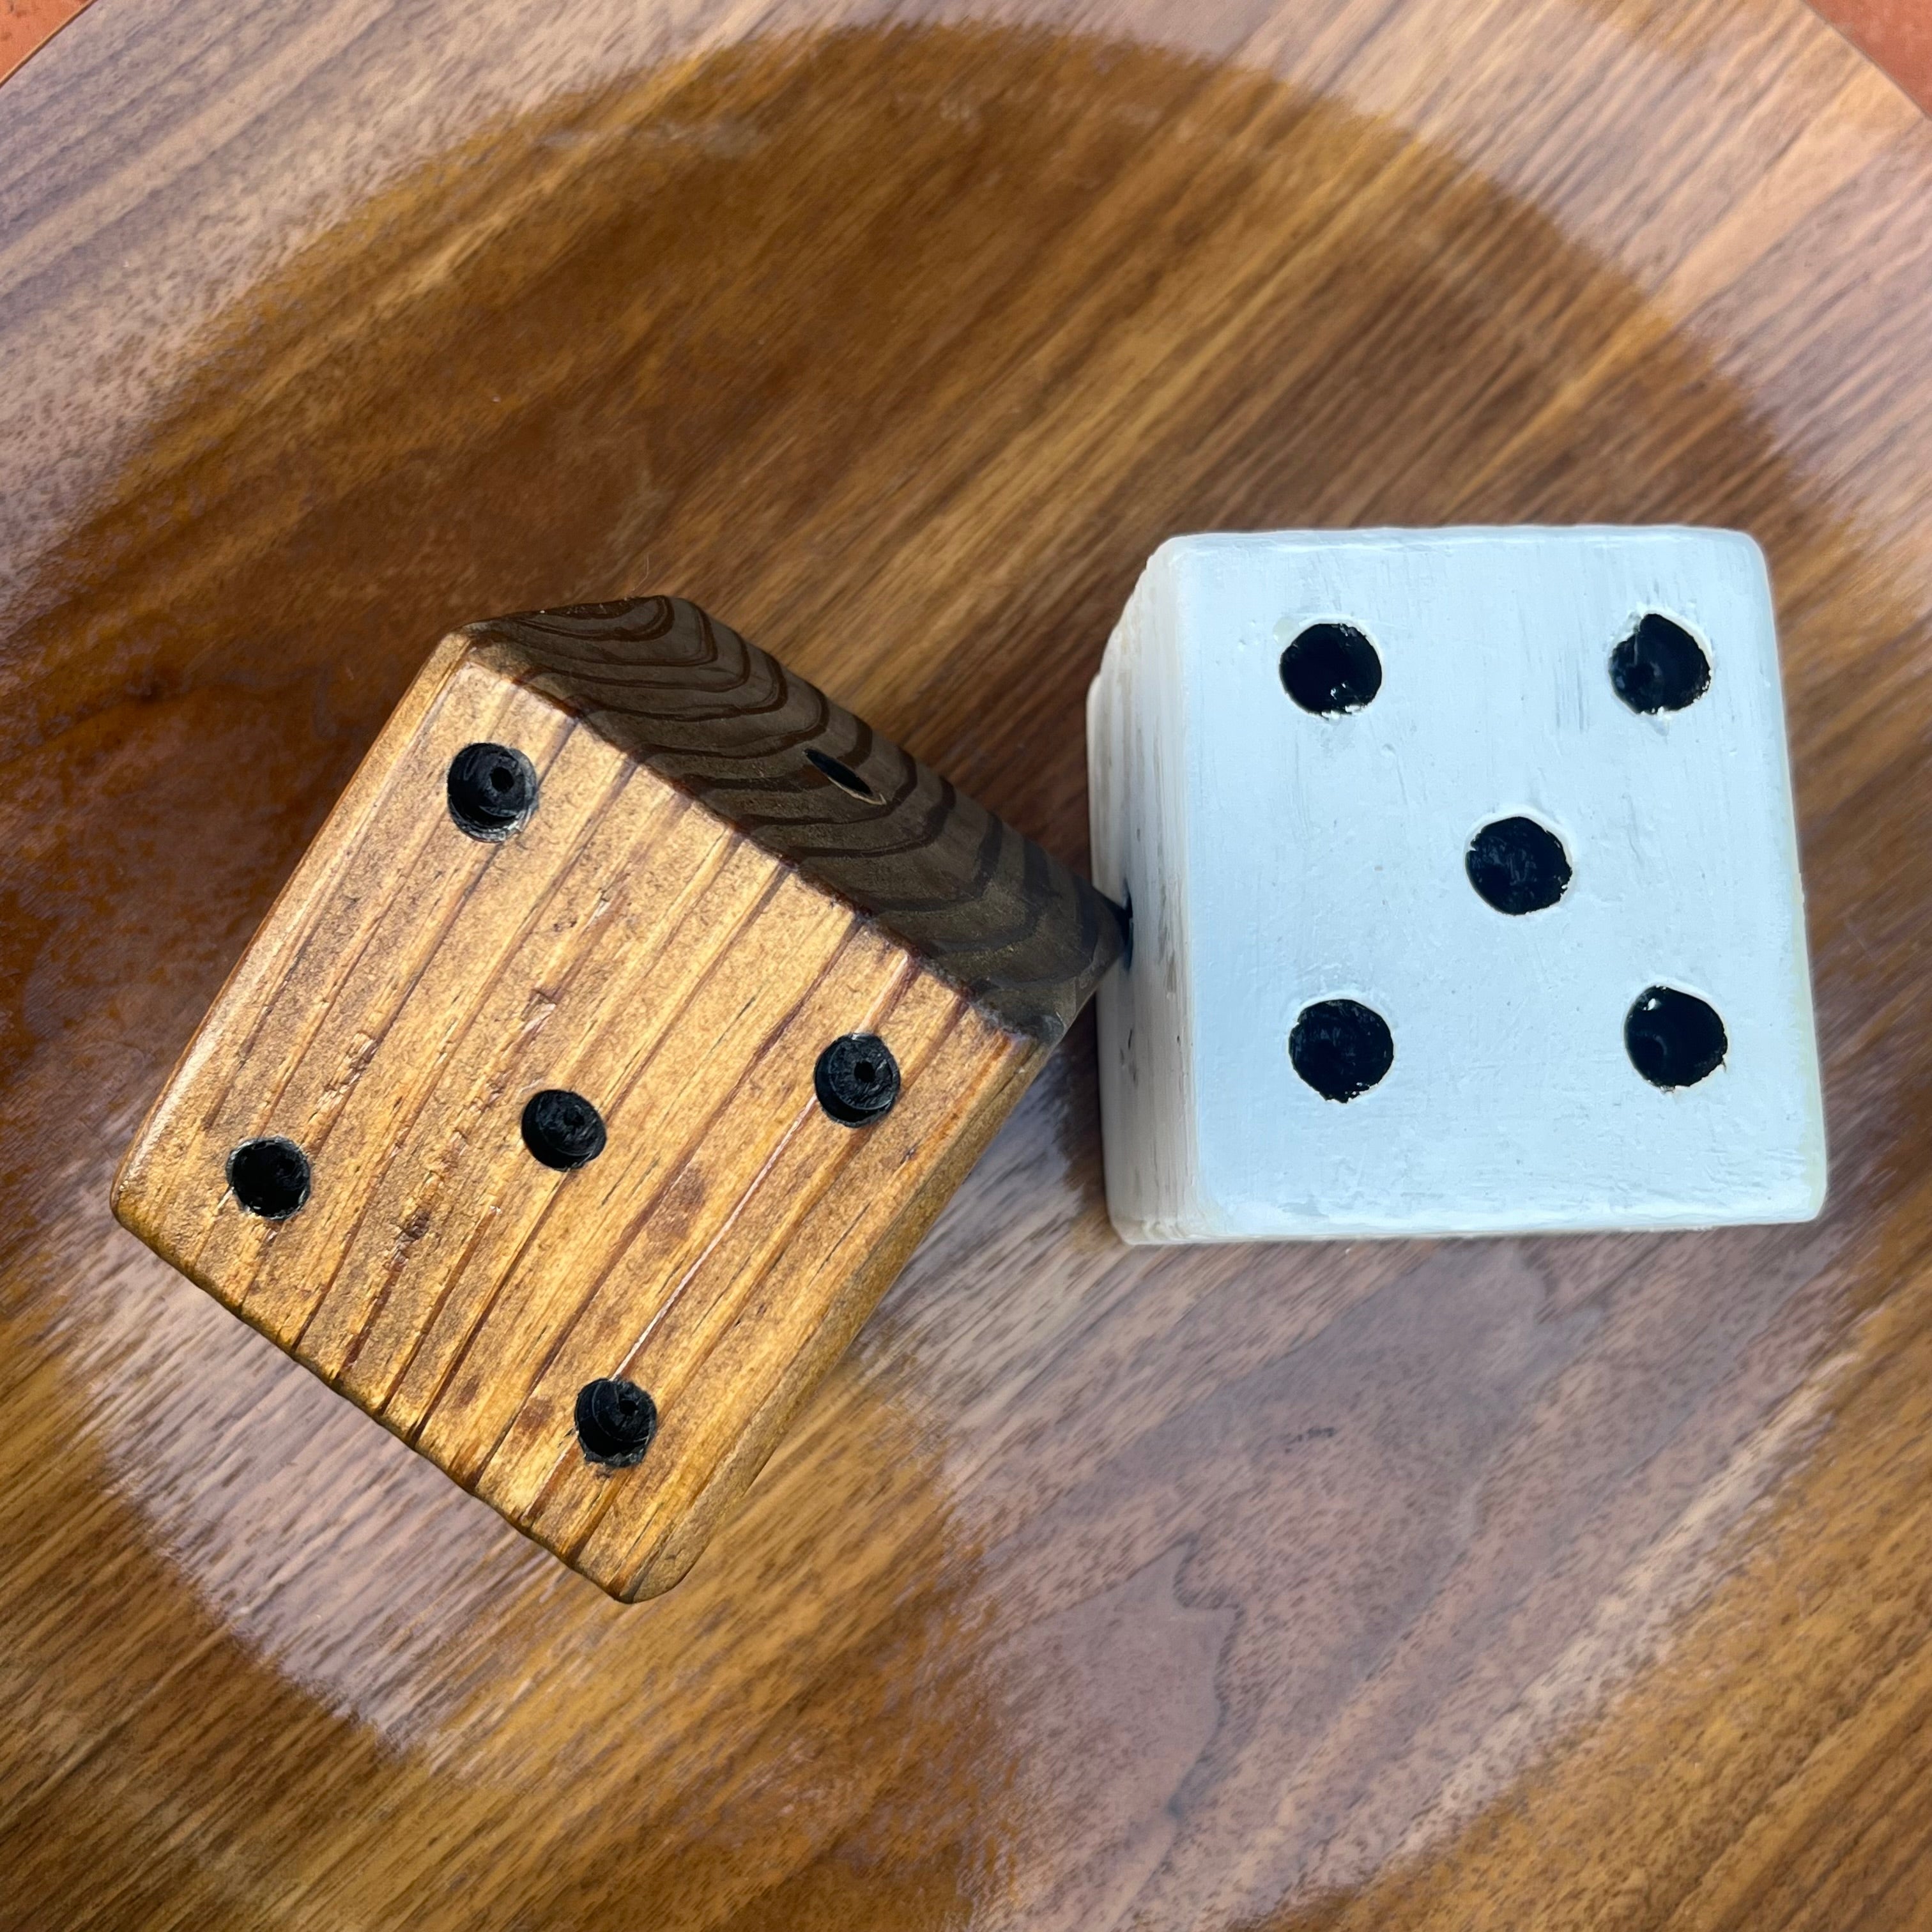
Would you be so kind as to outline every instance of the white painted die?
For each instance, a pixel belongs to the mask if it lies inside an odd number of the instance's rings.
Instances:
[[[1133,952],[1097,997],[1107,1192],[1115,1227],[1133,1242],[1699,1226],[1810,1219],[1823,1203],[1825,1142],[1774,622],[1762,555],[1744,535],[1690,529],[1580,528],[1209,535],[1171,540],[1152,557],[1107,648],[1088,710],[1096,883],[1132,908]]]

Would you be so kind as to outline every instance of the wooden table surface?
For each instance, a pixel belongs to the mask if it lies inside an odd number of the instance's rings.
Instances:
[[[1797,0],[1018,0],[1009,5],[519,0],[104,0],[41,49],[0,96],[0,1922],[10,1927],[860,1928],[1876,1928],[1932,1924],[1932,124]],[[670,1597],[625,1609],[556,1564],[111,1225],[106,1183],[142,1108],[391,704],[446,626],[490,612],[659,588],[704,602],[1070,861],[1084,857],[1083,690],[1144,556],[1174,530],[1522,519],[1710,521],[1750,530],[1769,552],[1781,610],[1834,1167],[1832,1204],[1815,1227],[1683,1237],[1130,1252],[1102,1208],[1090,1023],[1076,1030],[712,1551]]]

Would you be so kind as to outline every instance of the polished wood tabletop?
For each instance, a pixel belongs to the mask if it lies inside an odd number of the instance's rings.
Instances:
[[[100,0],[33,56],[0,93],[0,1922],[10,1928],[1885,1928],[1932,1922],[1932,124],[1798,0],[1015,0],[1009,4],[380,0]],[[107,1184],[142,1110],[392,705],[447,627],[490,613],[660,590],[696,598],[1070,862],[1085,858],[1083,692],[1144,556],[1178,530],[1541,519],[1708,522],[1750,530],[1768,552],[1781,618],[1834,1169],[1815,1226],[1647,1238],[1128,1250],[1103,1211],[1090,1022],[1076,1027],[749,1496],[675,1592],[626,1608],[564,1569],[114,1226]]]

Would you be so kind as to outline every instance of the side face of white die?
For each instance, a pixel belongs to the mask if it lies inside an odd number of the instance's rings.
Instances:
[[[1825,1198],[1825,1138],[1772,604],[1762,554],[1748,536],[1714,530],[1592,527],[1210,536],[1174,539],[1155,554],[1109,644],[1088,703],[1095,880],[1132,910],[1132,955],[1097,997],[1109,1212],[1125,1238],[1139,1242],[1682,1227],[1811,1219]]]

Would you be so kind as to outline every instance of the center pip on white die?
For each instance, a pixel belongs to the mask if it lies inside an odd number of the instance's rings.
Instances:
[[[1689,529],[1580,528],[1232,534],[1174,538],[1154,554],[1108,644],[1088,712],[1096,883],[1132,910],[1132,956],[1097,996],[1107,1192],[1116,1228],[1134,1242],[1685,1227],[1810,1219],[1825,1198],[1825,1140],[1773,610],[1762,553],[1742,534]]]

